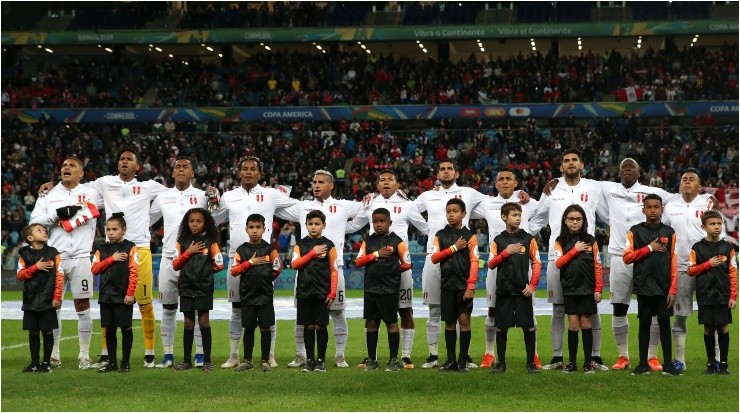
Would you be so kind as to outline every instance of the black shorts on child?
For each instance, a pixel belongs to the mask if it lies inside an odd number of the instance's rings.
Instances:
[[[456,322],[460,315],[466,313],[471,314],[473,309],[473,300],[464,300],[463,297],[466,290],[451,291],[447,290],[441,290],[440,302],[441,306],[441,320],[449,323]]]
[[[534,315],[532,297],[526,297],[522,295],[496,295],[496,306],[494,312],[495,322],[495,327],[503,329],[514,327],[521,327],[525,328],[534,326]]]
[[[41,311],[32,311],[28,310],[23,312],[23,330],[34,331],[50,331],[59,327],[56,310],[52,309]]]
[[[700,325],[725,325],[732,324],[732,315],[731,311],[727,305],[718,305],[712,306],[698,305],[698,321]]]
[[[592,315],[597,313],[597,305],[593,294],[587,294],[583,295],[563,295],[564,303],[564,310],[566,315]]]
[[[399,303],[398,294],[381,294],[369,293],[365,292],[364,297],[363,318],[366,320],[375,320],[376,322],[382,319],[383,322],[387,324],[397,323],[398,301]]]
[[[180,312],[205,311],[213,309],[213,296],[195,297],[188,297],[180,296]]]
[[[258,326],[261,328],[265,329],[275,324],[275,316],[274,305],[272,302],[264,305],[242,305],[241,314],[242,328],[252,331]]]
[[[121,303],[111,304],[113,303],[100,303],[100,312],[101,326],[104,328],[120,328],[123,330],[130,328],[132,325],[133,305],[129,305]]]
[[[653,296],[637,295],[638,309],[638,319],[643,318],[651,318],[654,316],[661,318],[673,316],[673,307],[666,307],[667,296]]]
[[[297,299],[297,321],[299,325],[308,325],[315,324],[325,328],[328,324],[329,318],[329,310],[324,299]]]

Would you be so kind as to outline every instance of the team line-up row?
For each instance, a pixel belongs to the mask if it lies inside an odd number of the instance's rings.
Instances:
[[[119,153],[118,174],[82,184],[82,161],[69,156],[61,167],[62,180],[55,186],[45,185],[32,213],[31,222],[49,227],[47,247],[40,227],[28,227],[23,239],[39,231],[35,245],[58,250],[60,259],[48,257],[62,278],[33,255],[19,260],[19,278],[24,278],[24,329],[30,330],[31,363],[26,371],[49,370],[51,365],[60,365],[58,315],[52,314],[66,282],[70,284],[78,316],[79,367],[128,370],[131,344],[130,316],[134,299],[141,309],[146,367],[213,368],[210,358],[211,337],[207,311],[212,308],[213,270],[223,265],[218,248],[215,224],[228,220],[230,229],[228,283],[232,314],[229,325],[231,357],[221,367],[249,370],[256,326],[263,330],[261,369],[274,368],[275,329],[271,282],[281,262],[275,252],[249,249],[252,239],[262,239],[262,247],[270,248],[273,215],[300,223],[303,238],[297,245],[291,265],[298,270],[297,291],[296,357],[288,366],[324,371],[328,318],[332,317],[336,351],[334,365],[348,368],[344,355],[348,330],[344,310],[343,244],[345,235],[372,223],[357,264],[366,266],[365,310],[368,350],[365,369],[376,369],[377,328],[381,318],[388,326],[391,355],[387,369],[410,368],[414,329],[411,301],[413,293],[407,247],[408,224],[430,236],[422,276],[424,304],[429,306],[427,341],[430,354],[422,368],[439,367],[438,343],[443,319],[448,356],[442,371],[464,370],[474,365],[467,352],[470,341],[469,321],[478,263],[475,237],[466,237],[469,218],[484,218],[488,222],[491,251],[487,281],[488,313],[485,322],[486,351],[481,365],[505,372],[506,330],[513,326],[524,327],[529,371],[540,371],[536,351],[536,319],[532,316],[531,298],[539,277],[539,262],[531,236],[548,223],[551,229],[547,273],[548,301],[553,304],[551,339],[553,358],[541,368],[574,371],[579,329],[583,330],[585,371],[607,369],[601,356],[601,322],[594,305],[600,299],[601,281],[596,244],[592,242],[597,215],[611,226],[611,303],[614,307],[613,331],[619,355],[612,369],[629,369],[627,309],[633,292],[637,294],[640,319],[640,360],[635,373],[662,370],[679,375],[685,367],[686,318],[691,314],[697,281],[713,279],[711,297],[728,311],[702,311],[702,287],[698,291],[700,322],[705,325],[705,342],[716,339],[718,350],[708,356],[707,372],[726,372],[728,332],[736,291],[736,266],[733,249],[710,260],[693,262],[692,246],[709,235],[702,217],[713,205],[712,199],[700,194],[700,178],[693,170],[683,174],[679,195],[639,184],[640,167],[629,157],[620,164],[621,182],[599,182],[579,177],[583,167],[578,149],[564,151],[560,168],[563,175],[538,202],[519,191],[515,173],[503,170],[497,174],[495,198],[455,183],[459,175],[453,162],[441,161],[436,174],[441,185],[409,201],[402,193],[393,171],[381,171],[377,183],[378,194],[361,202],[332,199],[333,177],[328,171],[316,171],[312,180],[313,200],[299,201],[276,189],[261,186],[262,164],[257,157],[244,157],[237,163],[241,185],[220,195],[214,187],[203,191],[192,187],[193,170],[190,158],[177,158],[173,172],[174,188],[135,179],[140,161],[135,149],[127,148]],[[163,309],[161,332],[164,358],[155,364],[151,255],[147,228],[161,217],[164,221],[164,243],[159,275],[159,296]],[[92,324],[89,312],[93,273],[102,274],[100,299],[104,341],[102,358],[94,365],[88,357]],[[671,282],[665,291],[659,288],[666,280],[646,280],[634,274],[637,266],[673,255],[667,270]],[[655,232],[656,222],[675,231],[675,242],[662,242],[662,236],[639,245],[633,226],[640,224]],[[184,354],[183,361],[175,366],[173,350],[178,302],[185,317]],[[96,251],[91,271],[90,252],[100,207],[107,213],[106,234],[109,242]],[[399,244],[367,244],[382,234],[373,211],[387,211],[387,236],[398,237]],[[657,221],[650,225],[645,201],[654,193],[660,206]],[[43,284],[46,288],[37,298],[37,307],[27,306],[26,289]],[[115,355],[116,327],[122,327],[124,358],[118,367]],[[563,364],[564,314],[568,314],[569,363]],[[725,277],[691,274],[711,260],[709,272],[724,271]],[[261,237],[250,232],[249,218],[261,217]],[[664,364],[656,358],[657,337],[663,342]],[[39,330],[44,332],[44,359],[39,363]],[[667,332],[669,309],[675,314],[672,338]],[[724,249],[721,215],[716,240]],[[244,361],[238,360],[242,334],[244,338]],[[503,213],[506,203],[522,211]],[[321,262],[334,269],[325,278]],[[31,282],[45,272],[47,283]],[[456,337],[460,337],[460,354],[455,358]],[[402,270],[395,288],[395,264]],[[196,342],[195,360],[191,362],[193,336]],[[640,289],[646,281],[653,288],[644,293]],[[103,286],[115,292],[104,299]],[[627,260],[631,247],[639,257]],[[671,362],[671,340],[677,357]],[[402,348],[400,362],[397,356],[399,340]],[[122,241],[113,242],[117,230]],[[244,277],[251,272],[264,277]],[[313,215],[313,238],[309,215]]]

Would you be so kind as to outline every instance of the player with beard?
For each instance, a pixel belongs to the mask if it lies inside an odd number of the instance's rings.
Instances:
[[[386,169],[379,172],[376,189],[380,195],[374,197],[364,211],[348,224],[346,233],[352,233],[359,230],[372,220],[373,211],[379,208],[386,208],[391,213],[391,222],[390,231],[398,235],[408,246],[408,237],[409,223],[425,235],[429,235],[427,223],[421,215],[413,201],[409,200],[399,188],[396,174],[391,170]],[[398,310],[401,320],[401,329],[400,333],[402,344],[401,361],[405,369],[413,369],[414,365],[411,358],[415,328],[412,305],[413,295],[413,288],[412,269],[401,272],[401,283],[399,291],[399,305]],[[374,234],[374,229],[371,224],[369,234]],[[365,368],[365,360],[358,367]]]
[[[334,265],[338,274],[336,295],[329,312],[333,322],[333,329],[336,347],[335,360],[335,367],[345,368],[349,366],[345,359],[345,350],[348,333],[348,326],[344,312],[346,305],[344,293],[345,289],[344,267],[343,254],[348,220],[357,217],[363,210],[363,206],[360,202],[334,199],[331,195],[334,185],[333,175],[329,171],[317,169],[314,173],[312,184],[313,200],[306,200],[300,201],[291,207],[276,211],[276,215],[281,218],[301,223],[301,236],[305,237],[308,232],[306,225],[308,213],[314,210],[322,211],[326,217],[326,227],[321,235],[332,241],[336,249],[336,261]],[[297,324],[295,332],[297,353],[296,358],[287,366],[292,367],[304,366],[306,362],[304,338],[304,326]]]
[[[565,313],[560,274],[555,264],[559,256],[554,246],[556,238],[555,234],[560,234],[563,214],[567,207],[573,204],[581,206],[585,211],[588,224],[587,233],[594,237],[597,207],[601,199],[602,187],[601,183],[590,179],[581,178],[581,173],[584,167],[579,149],[572,148],[563,152],[560,168],[564,178],[558,182],[550,195],[545,195],[541,198],[536,212],[530,221],[530,230],[536,232],[549,223],[551,234],[549,241],[547,275],[548,302],[553,305],[553,313],[551,325],[551,341],[553,352],[553,357],[549,364],[543,366],[543,369],[563,369],[563,358],[562,354],[565,325]],[[592,360],[598,370],[608,370],[600,356],[601,340],[601,322],[598,313],[591,317],[593,339]]]

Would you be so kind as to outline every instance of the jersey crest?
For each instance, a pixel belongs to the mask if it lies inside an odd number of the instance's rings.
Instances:
[[[139,186],[133,186],[132,189],[133,194],[135,195],[139,195],[141,191],[141,187]]]
[[[84,194],[78,194],[78,204],[82,204],[86,202],[86,195]]]
[[[197,203],[197,197],[194,195],[190,195],[189,198],[189,203],[193,205],[196,205]]]
[[[328,208],[329,212],[332,213],[332,214],[337,212],[337,206],[335,205],[330,205]]]
[[[644,203],[645,197],[646,195],[642,193],[638,193],[637,196],[637,202],[641,204]]]
[[[396,214],[400,214],[402,210],[402,207],[400,206],[394,206],[393,209],[393,213]]]
[[[588,202],[588,197],[589,197],[587,192],[583,192],[582,194],[581,192],[580,198],[581,202]]]
[[[257,202],[261,202],[260,203],[264,202],[264,194],[256,194],[256,198]]]

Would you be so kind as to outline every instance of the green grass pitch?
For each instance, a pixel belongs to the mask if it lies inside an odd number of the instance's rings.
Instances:
[[[128,374],[100,374],[93,370],[81,371],[77,369],[76,321],[63,321],[62,366],[49,374],[24,374],[20,371],[29,361],[27,338],[20,321],[2,320],[2,361],[2,411],[470,411],[738,411],[738,336],[736,327],[731,328],[730,376],[703,376],[705,352],[695,314],[690,320],[687,353],[688,371],[682,377],[669,377],[654,373],[647,376],[632,376],[626,371],[598,372],[594,375],[575,374],[567,375],[557,371],[544,371],[538,375],[529,375],[524,371],[525,357],[521,329],[509,333],[508,372],[497,377],[480,368],[465,374],[443,373],[419,368],[426,355],[425,320],[417,319],[413,356],[418,368],[410,371],[365,373],[353,367],[366,355],[362,320],[349,319],[350,331],[346,354],[352,368],[338,369],[330,365],[326,374],[300,372],[285,366],[295,354],[292,321],[278,321],[277,359],[281,366],[268,373],[254,371],[239,373],[217,367],[228,357],[228,321],[212,321],[214,338],[213,361],[217,368],[209,374],[196,370],[181,372],[142,368],[143,347],[139,320],[134,322],[134,346],[132,354],[132,371]],[[602,315],[604,329],[602,351],[608,365],[614,363],[616,351],[611,332],[611,316]],[[471,356],[478,363],[484,351],[483,317],[474,317]],[[540,332],[538,347],[543,363],[550,359],[549,316],[538,317]],[[637,319],[630,314],[630,351],[633,361],[637,360]],[[388,359],[387,338],[382,327],[377,352],[382,363]],[[175,345],[176,359],[181,357],[182,323],[179,323]],[[99,331],[93,336],[91,355],[98,354],[101,339]],[[2,299],[18,299],[16,294],[3,292]],[[161,345],[157,328],[157,358],[161,357]],[[327,354],[333,355],[334,345],[331,337]],[[350,292],[347,296],[360,296],[362,292]],[[444,354],[443,338],[439,348]],[[94,320],[96,331],[100,321]]]

